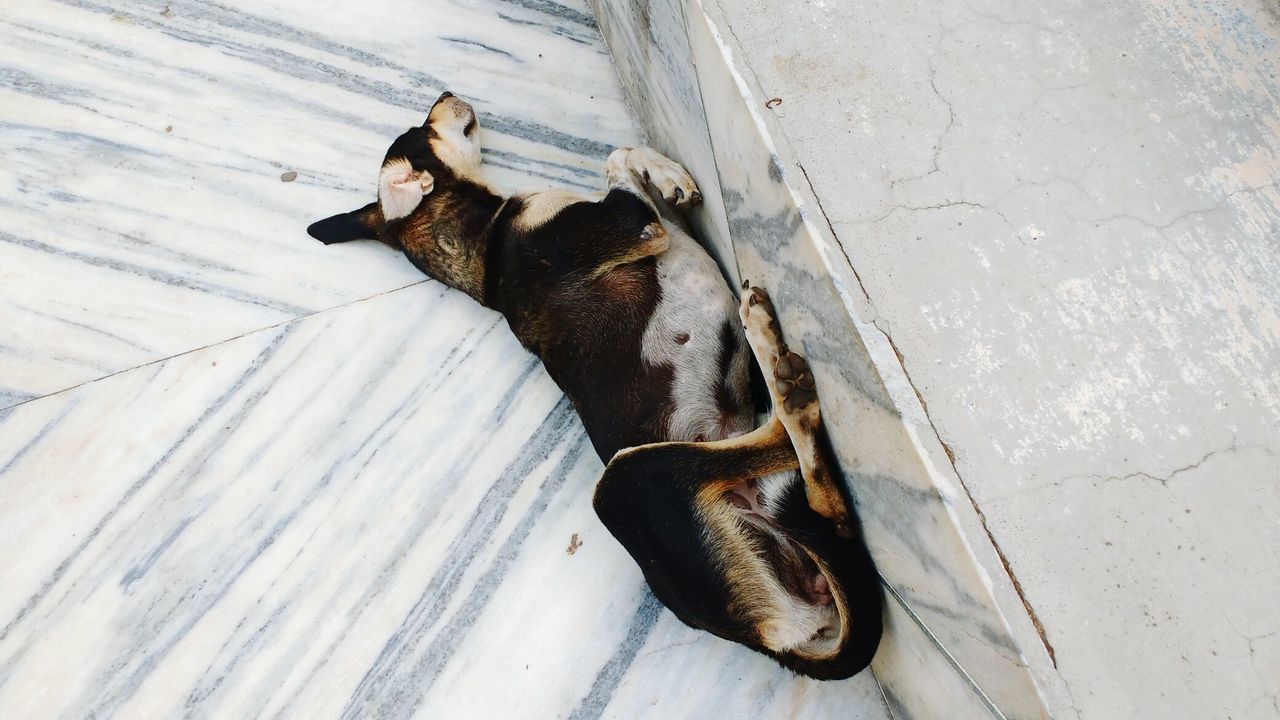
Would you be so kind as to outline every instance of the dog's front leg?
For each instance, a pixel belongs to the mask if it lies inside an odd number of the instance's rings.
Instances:
[[[773,411],[786,429],[798,457],[808,502],[813,510],[834,523],[837,534],[847,538],[852,536],[852,525],[847,505],[834,479],[820,445],[818,435],[822,430],[821,415],[813,376],[803,356],[791,351],[782,340],[771,301],[763,289],[747,286],[742,293],[740,312],[749,344],[763,372],[773,406]]]

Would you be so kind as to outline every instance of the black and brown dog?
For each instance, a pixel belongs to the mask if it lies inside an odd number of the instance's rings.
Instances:
[[[680,209],[701,200],[696,186],[682,166],[647,148],[619,148],[607,160],[608,193],[596,200],[556,190],[504,197],[482,181],[477,116],[470,105],[446,92],[434,103],[423,126],[410,128],[392,143],[382,164],[376,203],[314,223],[307,232],[327,244],[374,238],[401,249],[421,271],[503,314],[518,339],[541,360],[578,411],[597,452],[609,464],[595,491],[594,506],[602,522],[638,562],[655,596],[686,623],[770,655],[786,667],[819,679],[847,678],[869,664],[881,636],[881,598],[877,576],[820,447],[820,415],[812,378],[803,359],[783,346],[768,298],[759,288],[748,288],[737,301],[710,256],[673,221],[659,214],[670,208],[650,197],[650,189]],[[774,414],[754,430],[754,406],[749,379],[748,344],[764,371]]]

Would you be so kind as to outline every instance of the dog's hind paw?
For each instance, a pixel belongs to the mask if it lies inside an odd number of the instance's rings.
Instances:
[[[767,348],[769,365],[776,361],[781,341],[771,300],[765,290],[745,282],[740,296],[739,315],[749,339],[755,340],[752,347]],[[766,367],[765,358],[757,357],[762,367]]]
[[[853,535],[853,525],[845,502],[818,445],[816,434],[821,427],[821,414],[814,376],[806,359],[798,353],[792,352],[782,340],[772,301],[765,291],[748,283],[742,292],[739,310],[749,344],[764,373],[775,413],[785,426],[800,461],[808,504],[816,513],[832,522],[837,535],[847,538]]]
[[[804,357],[791,351],[783,344],[774,367],[775,382],[783,401],[783,410],[789,414],[798,414],[807,409],[817,410],[817,396],[814,378]]]
[[[804,357],[790,350],[782,339],[772,302],[765,290],[749,285],[742,291],[739,312],[750,344],[757,353],[757,360],[766,372],[772,371],[773,377],[770,384],[776,412],[796,419],[809,428],[816,428],[821,421],[814,377]]]

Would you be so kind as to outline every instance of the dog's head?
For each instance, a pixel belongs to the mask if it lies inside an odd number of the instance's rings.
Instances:
[[[711,454],[699,444],[670,443],[625,450],[615,456],[596,488],[593,506],[604,524],[639,564],[655,596],[685,623],[765,653],[792,670],[819,679],[844,679],[870,664],[881,635],[881,593],[875,572],[863,543],[839,538],[831,523],[818,516],[807,504],[802,481],[793,471],[745,481],[738,479],[746,461]]]
[[[409,128],[392,143],[385,155],[377,182],[377,201],[359,209],[320,220],[308,227],[308,233],[327,244],[363,239],[378,239],[405,250],[412,262],[429,275],[482,300],[484,240],[483,230],[501,203],[500,197],[486,186],[480,175],[481,157],[478,119],[472,106],[447,91],[436,100],[422,125]]]

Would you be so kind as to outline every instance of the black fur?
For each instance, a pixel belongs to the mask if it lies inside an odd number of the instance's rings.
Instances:
[[[822,556],[849,603],[852,638],[834,660],[812,663],[768,651],[733,602],[725,576],[713,556],[696,506],[698,493],[710,483],[747,479],[796,466],[796,456],[784,434],[765,444],[726,447],[692,443],[655,445],[615,458],[619,450],[669,440],[668,419],[674,408],[672,367],[650,365],[642,359],[641,341],[661,296],[655,257],[644,255],[660,219],[647,200],[617,187],[599,201],[570,203],[539,227],[527,228],[519,221],[526,202],[519,197],[505,199],[482,185],[455,174],[430,148],[435,131],[429,122],[409,129],[393,142],[384,159],[406,158],[415,171],[430,173],[434,188],[407,217],[386,222],[377,203],[313,223],[307,233],[327,244],[374,238],[401,249],[421,271],[502,313],[523,345],[537,355],[576,408],[600,458],[611,463],[596,489],[595,508],[602,521],[636,559],[655,594],[685,622],[768,654],[789,668],[819,678],[848,677],[869,663],[881,633],[880,592],[864,545],[837,538],[830,524],[809,509],[798,477],[777,521],[786,534]],[[723,350],[717,364],[722,381],[710,389],[720,409],[732,413],[740,403],[731,391],[731,363],[743,340],[735,318],[726,317],[723,326],[690,328],[691,332],[719,333]],[[752,362],[750,403],[769,397],[759,371]],[[474,114],[463,131],[468,138],[475,134]],[[441,109],[452,113],[460,101],[454,100]],[[436,106],[453,96],[445,92]]]
[[[376,201],[357,210],[332,216],[311,224],[306,230],[309,235],[327,245],[358,240],[378,240],[378,205]]]
[[[508,202],[490,239],[485,304],[503,313],[514,333],[528,349],[542,359],[550,375],[564,391],[578,411],[599,456],[606,461],[622,448],[647,443],[663,436],[666,414],[670,411],[672,370],[648,365],[641,358],[640,345],[647,323],[661,296],[652,257],[616,267],[597,278],[589,277],[593,269],[633,250],[657,216],[647,203],[627,191],[614,190],[599,202],[572,203],[542,227],[527,231],[518,230],[512,221],[522,210],[519,199]]]
[[[773,522],[790,537],[824,559],[845,593],[852,630],[850,638],[835,658],[816,662],[775,652],[754,640],[755,630],[727,610],[732,603],[722,569],[715,560],[695,498],[702,486],[763,475],[793,458],[789,444],[763,451],[757,446],[716,450],[705,444],[673,443],[641,448],[614,460],[597,486],[593,504],[601,520],[638,563],[654,595],[688,625],[749,646],[797,672],[820,679],[849,678],[870,664],[882,634],[882,595],[874,567],[861,537],[852,542],[837,536],[832,525],[810,510],[799,477],[789,486]]]

